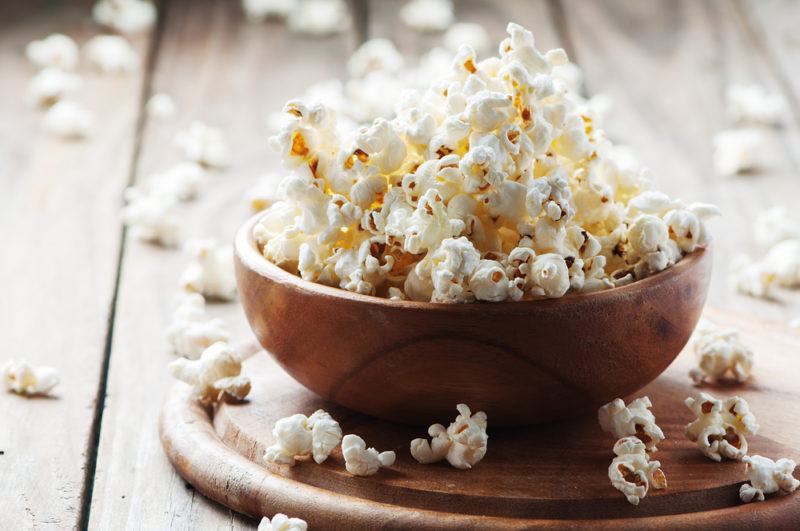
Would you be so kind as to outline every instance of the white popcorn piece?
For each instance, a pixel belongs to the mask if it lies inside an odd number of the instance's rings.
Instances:
[[[363,77],[371,72],[378,71],[396,72],[404,67],[405,63],[404,59],[390,39],[376,38],[368,40],[362,44],[350,58],[347,63],[348,73],[353,77]]]
[[[448,28],[443,37],[443,43],[446,48],[453,52],[458,52],[460,47],[464,44],[468,45],[475,50],[476,54],[481,55],[489,52],[491,47],[491,42],[488,33],[484,27],[476,23],[459,22],[454,24]]]
[[[370,476],[375,474],[382,467],[388,467],[394,464],[396,456],[394,451],[389,451],[379,452],[374,448],[367,448],[364,440],[358,436],[353,434],[349,434],[344,436],[341,442],[342,448],[342,453],[345,459],[346,468],[349,473],[356,476]]]
[[[714,136],[713,141],[714,150],[713,155],[714,168],[717,174],[725,176],[731,176],[741,173],[759,170],[766,163],[764,155],[767,138],[763,131],[753,128],[745,129],[734,129],[721,131]]]
[[[198,359],[207,348],[218,342],[226,342],[231,338],[221,319],[210,319],[205,312],[205,301],[202,295],[195,293],[179,294],[171,322],[166,332],[166,337],[173,351],[177,355],[192,359]]]
[[[663,489],[667,487],[666,477],[661,469],[660,461],[650,461],[644,444],[635,437],[626,437],[618,440],[615,444],[613,450],[616,456],[609,467],[608,472],[609,479],[614,487],[625,495],[628,502],[633,505],[638,505],[641,499],[646,496],[650,488],[657,489]]]
[[[444,31],[453,24],[454,20],[453,5],[451,0],[411,0],[400,9],[400,19],[407,26],[418,31],[435,32]]]
[[[800,287],[800,239],[791,239],[782,241],[774,245],[768,252],[762,261],[763,267],[774,274],[775,281],[780,285],[785,287],[792,288]]]
[[[457,404],[459,414],[446,430],[442,424],[434,424],[428,428],[428,434],[433,438],[429,441],[421,438],[412,440],[410,446],[411,455],[419,462],[425,464],[433,463],[445,459],[454,467],[460,469],[469,469],[476,465],[486,455],[488,440],[487,429],[487,415],[483,412],[478,412],[473,415],[466,404]]]
[[[792,459],[782,458],[777,461],[758,455],[745,456],[741,459],[745,464],[745,473],[749,482],[741,485],[740,490],[740,499],[745,503],[764,500],[766,494],[773,494],[778,492],[791,493],[800,488],[800,481],[793,477],[793,474],[796,464]]]
[[[263,174],[258,180],[255,185],[248,189],[245,195],[245,199],[250,209],[254,212],[259,212],[266,209],[278,200],[280,196],[279,191],[280,177],[276,174]]]
[[[166,197],[178,201],[188,201],[193,199],[197,196],[203,176],[205,172],[201,166],[193,162],[182,162],[174,165],[162,173],[157,173],[150,176],[146,183],[146,190],[151,194]]]
[[[181,240],[181,229],[175,206],[175,199],[171,196],[150,194],[133,187],[125,190],[126,205],[122,210],[121,215],[123,223],[129,228],[132,237],[145,241],[169,247],[177,246]]]
[[[321,37],[344,32],[350,29],[352,23],[347,4],[342,0],[304,0],[289,14],[287,25],[290,31],[297,33]]]
[[[278,513],[271,518],[263,517],[258,526],[257,531],[307,531],[308,527],[307,523],[302,519],[294,517],[289,518],[286,514]]]
[[[11,360],[3,366],[2,371],[6,389],[11,392],[26,396],[47,395],[59,382],[58,372],[53,368],[45,366],[33,366],[25,361],[19,361]]]
[[[296,457],[311,455],[317,464],[323,463],[334,449],[342,440],[342,430],[338,423],[326,412],[322,410],[318,410],[308,418],[302,414],[297,414],[280,419],[276,422],[272,432],[275,441],[273,445],[267,448],[264,458],[266,462],[294,466],[296,462]]]
[[[188,160],[208,167],[225,168],[229,163],[229,148],[221,130],[198,121],[193,121],[187,129],[178,133],[174,140],[177,147],[182,150],[184,157]]]
[[[736,290],[743,294],[755,297],[768,299],[772,298],[772,288],[776,283],[777,280],[775,272],[765,262],[755,261],[744,255],[738,255],[731,262],[730,282]]]
[[[770,248],[779,243],[785,240],[794,239],[800,239],[800,218],[793,217],[789,215],[785,207],[781,206],[774,206],[758,214],[755,220],[755,239],[758,244],[765,248]]]
[[[732,378],[739,383],[747,380],[751,374],[753,362],[753,351],[741,342],[738,331],[734,328],[721,328],[707,321],[701,321],[695,331],[693,338],[693,344],[698,366],[691,369],[689,374],[696,385],[706,381],[711,382]]]
[[[251,21],[260,21],[271,18],[280,19],[286,19],[292,11],[296,10],[299,4],[299,0],[242,0],[242,6],[246,16]]]
[[[730,398],[724,401],[718,400],[707,393],[701,393],[696,397],[690,397],[685,400],[685,405],[697,416],[696,420],[686,426],[685,433],[688,439],[696,443],[701,452],[712,460],[719,462],[723,457],[733,460],[740,460],[747,454],[748,446],[746,437],[756,434],[759,427],[745,400],[738,396]]]
[[[65,100],[63,101],[58,101],[47,110],[43,122],[45,130],[52,135],[65,139],[77,139],[87,137],[92,129],[93,121],[93,116],[91,112],[75,102]]]
[[[233,250],[231,244],[219,244],[213,239],[191,239],[186,245],[187,252],[192,257],[192,261],[181,277],[181,286],[185,291],[199,293],[208,298],[229,301],[235,299],[237,290],[233,258]]]
[[[50,107],[67,96],[77,91],[82,86],[82,79],[79,75],[64,71],[57,68],[44,68],[30,80],[27,87],[26,98],[31,105],[42,108]]]
[[[172,97],[164,93],[157,93],[150,97],[146,105],[146,110],[149,116],[156,119],[166,119],[172,117],[176,111],[176,106]]]
[[[251,387],[249,379],[240,375],[241,371],[241,361],[237,354],[224,342],[217,342],[205,349],[199,359],[191,360],[184,358],[179,358],[169,364],[169,370],[174,377],[193,387],[193,396],[196,400],[205,405],[219,402],[224,400],[241,401],[248,395]]]
[[[125,38],[117,35],[99,35],[90,39],[83,47],[84,54],[89,62],[100,71],[106,73],[126,73],[135,71],[139,68],[140,58],[138,53]]]
[[[79,50],[77,45],[73,39],[63,34],[55,33],[43,39],[33,41],[26,45],[25,52],[28,59],[37,66],[45,68],[49,67],[67,71],[75,69],[79,61]]]
[[[652,404],[648,396],[633,400],[627,407],[623,400],[618,398],[600,408],[598,412],[598,420],[603,431],[610,433],[618,440],[629,436],[634,436],[642,442],[648,451],[657,451],[657,446],[665,437],[663,432],[657,424],[655,417],[650,410]]]
[[[106,26],[122,33],[132,34],[145,32],[154,25],[157,14],[155,5],[149,0],[98,0],[93,7],[92,14],[94,20],[99,24]]]
[[[769,93],[763,86],[756,84],[744,84],[732,83],[726,89],[726,109],[730,118],[737,122],[770,125],[779,125],[787,114],[787,107],[784,98],[778,93]]]

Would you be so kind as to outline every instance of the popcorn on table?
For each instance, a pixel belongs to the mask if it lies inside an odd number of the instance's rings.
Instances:
[[[252,21],[261,21],[270,18],[283,19],[287,18],[292,11],[296,10],[299,4],[300,0],[242,0],[242,6],[247,18]]]
[[[55,103],[46,111],[43,122],[46,131],[54,136],[66,139],[76,139],[83,138],[89,135],[93,125],[93,116],[91,112],[79,104],[67,100],[63,100]]]
[[[600,408],[598,412],[598,420],[603,431],[610,433],[618,440],[629,436],[635,436],[643,443],[648,451],[657,451],[657,446],[665,437],[663,432],[657,424],[655,417],[650,410],[652,404],[648,396],[633,400],[627,407],[622,399],[616,399]]]
[[[251,386],[249,378],[240,375],[241,371],[241,361],[237,354],[224,342],[217,342],[205,349],[199,359],[194,360],[180,358],[170,363],[169,368],[172,375],[176,378],[193,387],[193,395],[196,400],[205,405],[225,401],[243,401],[250,392]]]
[[[767,253],[762,262],[764,267],[769,270],[774,274],[776,283],[784,287],[793,288],[800,287],[800,239],[791,239],[782,241],[774,245]]]
[[[48,36],[43,39],[30,42],[25,49],[26,57],[37,66],[45,68],[49,67],[67,71],[75,69],[79,61],[79,48],[73,39],[63,34],[56,33]]]
[[[734,328],[722,328],[702,319],[694,332],[693,341],[697,362],[697,366],[691,369],[689,374],[696,385],[706,381],[713,382],[731,377],[740,383],[747,380],[752,372],[753,358],[753,351],[741,341],[738,330]]]
[[[347,4],[342,0],[301,0],[298,6],[289,13],[287,24],[288,29],[296,33],[317,36],[326,36],[344,32],[350,29],[352,21]]]
[[[746,503],[754,501],[763,501],[766,494],[771,494],[779,492],[792,493],[800,487],[800,482],[792,476],[796,465],[792,459],[782,458],[777,461],[758,455],[752,456],[743,456],[742,461],[746,464],[745,471],[749,483],[744,483],[740,488],[740,499]]]
[[[492,44],[488,33],[482,25],[476,23],[460,22],[454,24],[448,28],[443,37],[443,43],[445,47],[453,53],[457,53],[460,47],[464,44],[471,46],[479,56],[490,52]]]
[[[650,172],[632,163],[630,155],[612,145],[563,84],[552,79],[553,69],[568,64],[567,55],[560,49],[543,53],[535,48],[532,33],[511,23],[498,57],[478,61],[473,48],[462,46],[448,69],[436,58],[433,83],[422,93],[412,88],[395,97],[397,78],[383,70],[370,71],[364,79],[386,79],[388,83],[370,91],[377,105],[397,104],[394,119],[379,118],[359,129],[339,128],[337,110],[322,104],[291,100],[285,107],[286,121],[270,144],[280,153],[286,172],[278,196],[253,231],[266,259],[308,280],[360,293],[385,297],[400,290],[410,300],[442,302],[499,301],[563,296],[567,292],[590,292],[618,286],[662,271],[711,240],[704,221],[720,211],[702,202],[689,205],[650,189]]]
[[[207,167],[225,168],[229,163],[229,149],[222,131],[199,121],[193,121],[187,129],[178,133],[175,138],[175,144],[182,151],[185,158],[190,161],[195,162]]]
[[[346,468],[349,473],[356,476],[370,476],[375,474],[382,467],[388,467],[394,464],[396,457],[394,451],[390,451],[378,452],[374,447],[367,448],[364,440],[358,436],[353,434],[349,434],[344,436],[341,442],[343,455],[345,459]]]
[[[158,119],[164,119],[172,117],[176,111],[176,106],[172,97],[164,93],[157,93],[151,96],[146,105],[146,111],[150,117]]]
[[[770,248],[776,244],[788,239],[800,239],[800,219],[796,216],[790,216],[784,206],[775,206],[759,213],[755,219],[755,238],[757,243],[764,248]]]
[[[739,84],[735,83],[729,85],[726,90],[726,100],[727,112],[731,119],[737,122],[768,125],[778,125],[784,120],[787,113],[786,101],[779,93],[770,93],[763,86],[756,84]]]
[[[92,14],[94,20],[99,24],[106,26],[122,33],[141,33],[146,31],[154,25],[157,13],[155,5],[149,0],[98,0],[93,7]]]
[[[371,72],[380,71],[396,72],[404,67],[405,61],[391,40],[380,38],[375,38],[364,42],[353,54],[348,61],[347,66],[349,75],[353,77],[362,77]]]
[[[101,72],[108,73],[126,73],[135,71],[139,68],[140,58],[138,53],[125,38],[117,35],[99,35],[90,39],[83,47],[83,51],[88,61]]]
[[[762,261],[755,261],[745,255],[737,255],[731,262],[730,282],[736,290],[743,294],[755,297],[768,299],[772,298],[772,289],[777,280],[776,274],[768,264]]]
[[[725,176],[730,176],[760,169],[765,163],[765,151],[767,143],[767,137],[764,131],[755,128],[725,130],[716,134],[713,139],[713,162],[716,173]]]
[[[433,438],[429,441],[420,437],[411,441],[410,450],[414,459],[423,464],[429,464],[445,459],[454,467],[460,469],[469,469],[482,460],[486,453],[488,444],[487,425],[487,415],[483,412],[478,412],[473,415],[469,407],[464,404],[457,404],[459,414],[446,430],[442,424],[435,424],[429,427],[428,434]]]
[[[29,103],[34,106],[42,108],[50,107],[67,96],[77,91],[82,84],[82,79],[79,75],[56,68],[52,67],[48,67],[43,69],[30,79],[27,88],[26,96]]]
[[[410,28],[422,31],[434,32],[443,31],[452,25],[454,21],[453,4],[451,0],[411,0],[400,9],[400,17],[403,23]]]
[[[154,174],[149,177],[145,185],[148,193],[172,199],[176,201],[188,201],[193,199],[197,196],[205,170],[198,164],[194,162],[181,162],[174,165],[163,172]]]
[[[235,299],[237,290],[233,257],[233,247],[229,244],[219,244],[213,239],[191,239],[186,245],[187,252],[192,257],[192,261],[181,277],[181,286],[185,291],[199,293],[208,298],[229,301]]]
[[[198,293],[181,293],[177,298],[175,310],[173,314],[172,321],[166,332],[166,337],[175,354],[191,359],[198,359],[207,348],[216,342],[226,342],[231,338],[221,319],[207,317],[205,309],[205,299]]]
[[[11,360],[4,365],[2,371],[7,391],[26,396],[47,395],[59,382],[58,372],[53,368],[45,366],[33,366],[25,361],[19,361]]]
[[[308,527],[307,523],[303,520],[299,518],[291,517],[281,513],[276,513],[271,520],[267,517],[263,517],[256,531],[306,531]]]
[[[279,187],[280,179],[278,175],[270,173],[259,177],[255,185],[248,189],[245,195],[245,199],[250,209],[254,212],[259,212],[266,209],[279,199]]]
[[[175,199],[169,196],[147,193],[134,187],[125,190],[125,195],[126,204],[121,213],[122,221],[129,229],[132,237],[145,241],[169,247],[177,246],[181,240],[181,229],[180,222],[175,209]]]
[[[275,441],[273,445],[267,448],[264,458],[267,462],[295,466],[296,456],[305,456],[311,454],[317,464],[323,463],[334,449],[342,440],[342,430],[338,423],[326,412],[322,410],[318,410],[308,418],[302,414],[297,414],[280,419],[276,422],[272,432]]]
[[[644,444],[637,437],[626,437],[618,440],[615,444],[613,450],[616,455],[608,469],[608,476],[613,486],[625,495],[629,503],[633,505],[638,505],[641,499],[645,497],[651,487],[655,489],[664,489],[667,485],[666,477],[661,469],[660,461],[650,461]]]
[[[686,426],[685,434],[691,441],[695,442],[702,453],[714,461],[721,461],[723,457],[733,460],[740,460],[747,454],[748,446],[746,437],[756,434],[759,427],[754,416],[750,411],[747,403],[743,398],[736,396],[723,401],[715,398],[707,393],[701,393],[696,397],[690,397],[685,400],[685,405],[697,416],[696,420]]]

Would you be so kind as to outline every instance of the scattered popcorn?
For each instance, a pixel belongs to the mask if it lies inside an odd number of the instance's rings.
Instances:
[[[185,158],[190,161],[196,162],[205,166],[221,168],[226,167],[229,163],[229,149],[221,130],[198,121],[191,123],[188,129],[177,134],[175,138],[175,143],[182,151]]]
[[[93,19],[99,24],[109,27],[120,32],[129,34],[145,32],[154,25],[157,13],[155,5],[150,0],[98,0],[94,6],[92,12]]]
[[[419,463],[426,464],[432,463],[445,459],[454,467],[460,469],[470,469],[484,457],[487,451],[488,437],[486,432],[487,424],[487,415],[483,412],[478,412],[473,415],[466,404],[457,404],[459,414],[446,430],[442,424],[435,424],[429,427],[428,432],[431,437],[431,441],[421,438],[411,440],[410,450],[412,455]]]
[[[138,69],[140,60],[139,55],[125,38],[117,35],[99,35],[90,39],[83,47],[84,54],[90,63],[100,71],[106,73],[123,73],[132,72]]]
[[[628,436],[636,436],[646,447],[647,451],[657,451],[657,446],[665,437],[663,431],[657,426],[655,417],[650,410],[652,404],[648,396],[634,400],[626,407],[624,401],[618,398],[602,407],[598,410],[598,420],[603,431],[610,433],[618,440]]]
[[[782,286],[790,288],[800,287],[800,239],[793,239],[779,242],[770,249],[762,261],[764,268],[772,272],[777,283]]]
[[[242,0],[242,6],[247,18],[252,21],[261,21],[270,18],[283,19],[287,18],[292,11],[296,10],[299,4],[299,0]]]
[[[464,44],[471,46],[479,56],[490,52],[492,44],[489,36],[484,27],[476,23],[459,22],[451,26],[445,33],[443,39],[443,43],[446,48],[454,53],[458,52],[459,48]]]
[[[451,0],[412,0],[401,8],[400,13],[400,17],[403,23],[410,28],[422,31],[433,32],[444,31],[453,24],[454,20],[453,5]]]
[[[186,249],[193,260],[184,272],[181,278],[181,286],[185,291],[199,293],[208,298],[229,301],[235,299],[237,290],[233,258],[233,250],[231,244],[219,244],[213,239],[195,239],[187,242]]]
[[[73,139],[82,138],[88,136],[93,124],[93,117],[90,111],[78,104],[71,101],[58,101],[48,109],[44,117],[43,123],[46,131],[55,136],[66,139]]]
[[[164,119],[172,117],[176,111],[176,106],[173,99],[168,94],[162,93],[155,93],[148,101],[146,105],[146,111],[150,117],[158,119]]]
[[[721,131],[714,136],[713,143],[714,147],[713,162],[716,173],[725,176],[732,176],[737,174],[757,170],[765,164],[764,156],[767,139],[765,133],[761,130],[753,128],[746,129],[736,129]]]
[[[747,453],[748,447],[746,436],[756,435],[759,427],[745,400],[738,396],[730,398],[724,401],[718,400],[707,393],[700,393],[696,398],[690,397],[685,400],[685,405],[697,416],[696,420],[686,426],[685,433],[690,440],[696,443],[701,452],[714,461],[721,461],[723,457],[734,460],[741,460]]]
[[[731,119],[737,122],[770,125],[780,124],[787,112],[786,103],[783,97],[778,93],[769,93],[763,86],[756,84],[734,84],[729,85],[726,90],[726,98],[727,112]]]
[[[57,68],[45,68],[38,73],[29,81],[26,96],[28,101],[31,105],[43,108],[49,107],[61,100],[66,96],[75,92],[82,85],[82,79],[79,75],[63,71]]]
[[[121,212],[122,221],[129,229],[132,237],[145,241],[169,247],[177,246],[181,239],[181,226],[175,208],[175,199],[169,196],[146,193],[136,188],[132,187],[125,190],[126,205]]]
[[[290,12],[287,23],[289,30],[298,33],[316,36],[326,36],[344,32],[350,29],[351,19],[347,4],[342,0],[302,0],[296,9]]]
[[[153,174],[149,178],[146,184],[146,188],[149,194],[164,196],[179,201],[188,201],[193,199],[197,196],[202,178],[205,172],[201,166],[193,162],[182,162],[174,165],[162,173]]]
[[[616,455],[608,469],[608,475],[614,487],[625,495],[629,503],[633,505],[638,505],[641,499],[645,497],[651,487],[655,489],[664,489],[668,485],[659,461],[650,461],[643,443],[635,437],[625,437],[616,442],[613,450]]]
[[[272,433],[276,443],[267,448],[264,458],[267,462],[294,466],[296,457],[311,454],[317,464],[323,463],[334,449],[342,440],[342,431],[338,423],[326,411],[318,410],[308,418],[302,414],[297,414],[280,419],[276,422]]]
[[[739,255],[732,260],[730,265],[731,269],[730,278],[731,283],[740,293],[754,297],[769,299],[772,298],[771,291],[777,279],[775,274],[767,264],[763,262],[755,261],[744,255]]]
[[[396,72],[404,67],[405,62],[402,55],[398,51],[392,41],[382,38],[376,38],[364,42],[349,59],[347,65],[349,74],[353,77],[362,77],[371,72],[380,71]]]
[[[205,349],[199,359],[191,360],[184,358],[180,358],[170,363],[169,368],[172,375],[176,378],[192,386],[194,398],[205,405],[225,400],[240,401],[246,397],[250,390],[251,385],[248,378],[240,376],[241,368],[241,360],[233,350],[224,342],[217,342]]]
[[[299,518],[291,518],[281,513],[277,513],[271,520],[267,517],[263,517],[256,531],[306,531],[308,527],[307,523],[303,520]]]
[[[280,180],[278,175],[269,173],[261,176],[253,187],[248,190],[245,195],[246,201],[250,209],[254,212],[258,212],[266,209],[278,200],[279,195],[278,191]]]
[[[26,56],[31,62],[40,67],[50,67],[62,70],[74,70],[78,64],[79,58],[79,50],[77,45],[73,39],[65,35],[56,33],[49,36],[41,40],[36,40],[31,42],[27,45],[25,50]]]
[[[746,381],[751,374],[753,362],[753,352],[741,342],[738,331],[734,328],[721,328],[709,322],[702,320],[694,332],[694,349],[697,360],[697,366],[689,371],[690,376],[696,385],[706,381],[713,382],[731,377],[740,382]]]
[[[17,361],[11,360],[4,365],[2,371],[6,387],[8,391],[27,396],[44,395],[49,394],[52,389],[59,383],[59,378],[57,372],[54,368],[45,366],[34,367],[24,361]]]
[[[349,473],[356,476],[370,476],[375,474],[382,467],[388,467],[393,465],[396,457],[394,451],[379,452],[374,448],[367,448],[365,442],[360,436],[349,434],[344,436],[341,442],[343,455],[345,459],[346,468]]]
[[[746,464],[745,471],[749,483],[744,483],[740,488],[740,499],[746,503],[754,501],[763,501],[766,494],[771,494],[779,492],[792,493],[800,487],[800,482],[792,476],[796,465],[793,460],[784,458],[780,459],[776,462],[771,459],[757,455],[753,456],[743,456],[742,461]]]
[[[795,218],[789,215],[785,207],[779,206],[774,206],[758,214],[755,220],[755,238],[757,243],[764,248],[769,248],[782,241],[790,239],[800,239],[800,218]]]
[[[202,295],[195,293],[187,293],[179,295],[171,323],[167,329],[166,334],[167,339],[175,354],[191,359],[198,359],[207,348],[218,342],[226,342],[231,338],[221,319],[210,319],[205,312],[205,301]]]

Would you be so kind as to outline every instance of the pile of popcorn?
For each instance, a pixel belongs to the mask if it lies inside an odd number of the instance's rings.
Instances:
[[[688,204],[651,189],[648,171],[631,164],[626,151],[616,149],[597,126],[583,99],[570,93],[566,83],[551,76],[554,68],[569,62],[563,49],[540,53],[530,32],[513,22],[497,56],[479,61],[470,45],[461,46],[448,73],[423,92],[408,90],[401,94],[393,120],[380,118],[356,131],[338,129],[335,112],[323,105],[291,101],[284,107],[289,119],[272,141],[289,173],[281,182],[277,201],[267,208],[253,232],[267,259],[307,280],[364,294],[436,302],[500,301],[562,296],[568,292],[591,292],[624,285],[664,270],[710,240],[703,220],[720,212],[712,204]]]

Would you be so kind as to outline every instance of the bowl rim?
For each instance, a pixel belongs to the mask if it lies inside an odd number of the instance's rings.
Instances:
[[[698,247],[691,253],[685,255],[680,261],[666,269],[648,277],[626,285],[589,293],[569,293],[561,297],[514,301],[491,302],[487,301],[476,301],[469,303],[451,303],[405,300],[394,300],[382,297],[361,294],[335,287],[304,280],[299,276],[285,270],[268,260],[260,251],[251,230],[264,214],[263,210],[249,218],[240,228],[235,237],[234,244],[234,252],[236,257],[245,267],[261,276],[307,294],[314,294],[346,301],[385,307],[412,309],[431,311],[473,311],[479,307],[481,311],[494,310],[513,310],[550,307],[582,301],[600,302],[607,299],[616,299],[630,293],[642,291],[694,269],[710,257],[710,246]]]

